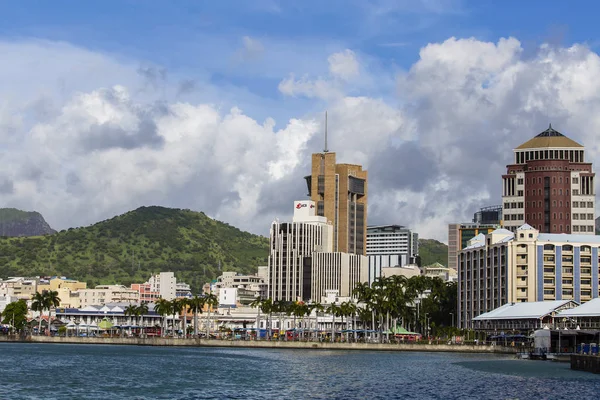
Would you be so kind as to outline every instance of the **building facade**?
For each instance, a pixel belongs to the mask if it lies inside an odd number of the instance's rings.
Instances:
[[[362,170],[362,166],[351,164],[336,164],[336,154],[325,151],[321,153],[312,154],[312,162],[311,175],[306,177],[309,198],[316,204],[316,215],[325,217],[333,225],[333,251],[364,255],[366,254],[367,208],[367,171]]]
[[[381,276],[381,272],[382,268],[394,267],[398,266],[403,267],[407,265],[416,263],[416,258],[418,255],[418,234],[403,226],[397,225],[384,225],[380,226],[369,226],[367,229],[367,239],[366,254],[368,258],[368,275],[369,283],[371,283]]]
[[[460,251],[466,247],[469,240],[481,233],[486,234],[500,228],[500,225],[487,225],[475,223],[464,223],[460,224],[449,224],[448,243],[448,268],[457,269],[458,267],[458,255]]]
[[[458,284],[458,320],[460,328],[470,328],[474,317],[493,310],[505,304],[510,303],[555,300],[573,300],[580,303],[599,297],[599,259],[600,237],[587,235],[550,234],[542,233],[526,224],[518,228],[514,233],[505,229],[498,229],[486,235],[480,234],[468,242],[468,246],[459,253]]]
[[[527,223],[543,233],[556,233],[595,234],[595,175],[592,170],[592,164],[586,160],[584,147],[555,130],[551,127],[514,149],[514,162],[507,166],[507,173],[502,176],[503,186],[503,226],[514,232],[520,226]]]
[[[315,201],[295,201],[294,206],[294,217],[292,223],[275,221],[271,224],[270,237],[270,252],[268,260],[269,274],[269,297],[274,300],[295,301],[299,299],[306,300],[310,299],[312,277],[311,272],[311,258],[314,252],[332,252],[332,247],[333,226],[328,222],[327,218],[315,215]]]
[[[81,289],[76,292],[79,296],[79,304],[82,309],[88,306],[105,305],[111,303],[138,303],[140,300],[140,295],[138,291],[126,287],[122,285],[99,285],[92,289]]]
[[[496,205],[482,208],[475,213],[474,212],[473,223],[485,225],[502,225],[502,220],[503,210],[502,205]]]
[[[368,278],[367,275],[367,257],[362,255],[334,252],[327,253],[317,252],[312,255],[311,262],[311,275],[312,279],[311,288],[311,299],[320,299],[325,296],[327,291],[337,291],[337,297],[353,297],[353,291],[357,283],[366,282]]]

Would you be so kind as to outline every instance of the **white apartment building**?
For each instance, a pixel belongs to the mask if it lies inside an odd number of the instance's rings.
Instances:
[[[397,225],[381,225],[379,226],[368,226],[366,238],[366,254],[368,258],[368,280],[370,284],[378,278],[382,276],[382,268],[395,267],[401,267],[415,263],[418,255],[418,234],[403,226]]]
[[[104,305],[111,303],[138,303],[140,300],[140,295],[138,291],[133,289],[128,288],[122,285],[99,285],[92,289],[80,289],[76,292],[79,296],[79,308],[84,308],[88,306]]]
[[[268,285],[267,281],[268,277],[267,267],[258,267],[258,274],[254,275],[244,275],[231,271],[223,272],[221,276],[218,277],[212,288],[214,293],[218,296],[221,290],[227,288],[238,288],[247,290],[253,292],[255,297],[259,295],[262,299],[268,297]]]
[[[502,229],[498,229],[486,235],[480,234],[470,240],[468,246],[459,253],[458,286],[458,318],[459,328],[472,327],[473,318],[509,303],[555,300],[574,300],[580,303],[599,297],[599,258],[600,236],[567,234],[552,234],[542,233],[526,224],[518,228],[515,233]]]
[[[39,277],[10,277],[6,280],[0,280],[0,296],[21,299],[30,300],[37,291],[38,281],[39,283]]]
[[[177,292],[177,282],[173,272],[159,272],[161,273],[151,276],[147,282],[150,286],[150,291],[159,293],[159,297],[170,301],[176,298]]]
[[[365,282],[367,278],[366,270],[367,260],[365,256],[338,252],[333,253],[333,228],[326,218],[315,215],[315,203],[311,201],[295,201],[294,206],[294,214],[292,223],[273,222],[271,226],[270,240],[269,271],[269,297],[275,300],[289,301],[319,299],[324,295],[326,290],[339,290],[339,294],[351,292],[354,284],[359,281]]]

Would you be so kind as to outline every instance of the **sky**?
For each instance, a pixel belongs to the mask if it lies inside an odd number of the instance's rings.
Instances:
[[[54,229],[86,226],[147,204],[196,210],[252,233],[268,235],[271,221],[291,219],[293,201],[307,198],[304,177],[310,171],[310,154],[323,149],[324,113],[328,111],[329,150],[336,152],[338,162],[360,164],[369,171],[368,224],[398,224],[408,226],[422,237],[447,241],[447,223],[470,221],[478,208],[501,203],[501,176],[512,159],[512,149],[551,126],[585,146],[592,163],[600,156],[596,132],[600,131],[600,36],[594,25],[599,6],[594,2],[415,0],[366,0],[296,1],[286,0],[160,1],[156,0],[44,1],[0,1],[0,206],[40,211]]]

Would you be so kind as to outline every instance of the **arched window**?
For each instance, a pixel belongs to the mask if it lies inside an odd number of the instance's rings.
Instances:
[[[562,248],[563,251],[573,251],[573,246],[571,245],[563,245]]]
[[[550,244],[545,244],[544,246],[544,250],[553,251],[554,251],[555,247],[554,245]]]

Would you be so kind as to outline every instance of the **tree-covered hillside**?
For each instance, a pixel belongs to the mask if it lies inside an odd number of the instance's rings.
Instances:
[[[448,264],[448,246],[445,244],[433,239],[419,239],[419,254],[421,258],[421,266],[427,266],[437,262],[445,266],[449,265]]]
[[[89,285],[119,283],[127,285],[134,282],[145,282],[151,274],[161,271],[174,271],[178,279],[190,284],[197,292],[203,283],[219,275],[219,264],[222,270],[232,270],[245,273],[255,273],[257,265],[266,265],[268,253],[268,239],[242,231],[234,227],[207,217],[204,213],[152,206],[141,208],[88,227],[74,228],[45,237],[0,238],[0,277],[29,275],[61,275],[80,280],[87,281]]]

